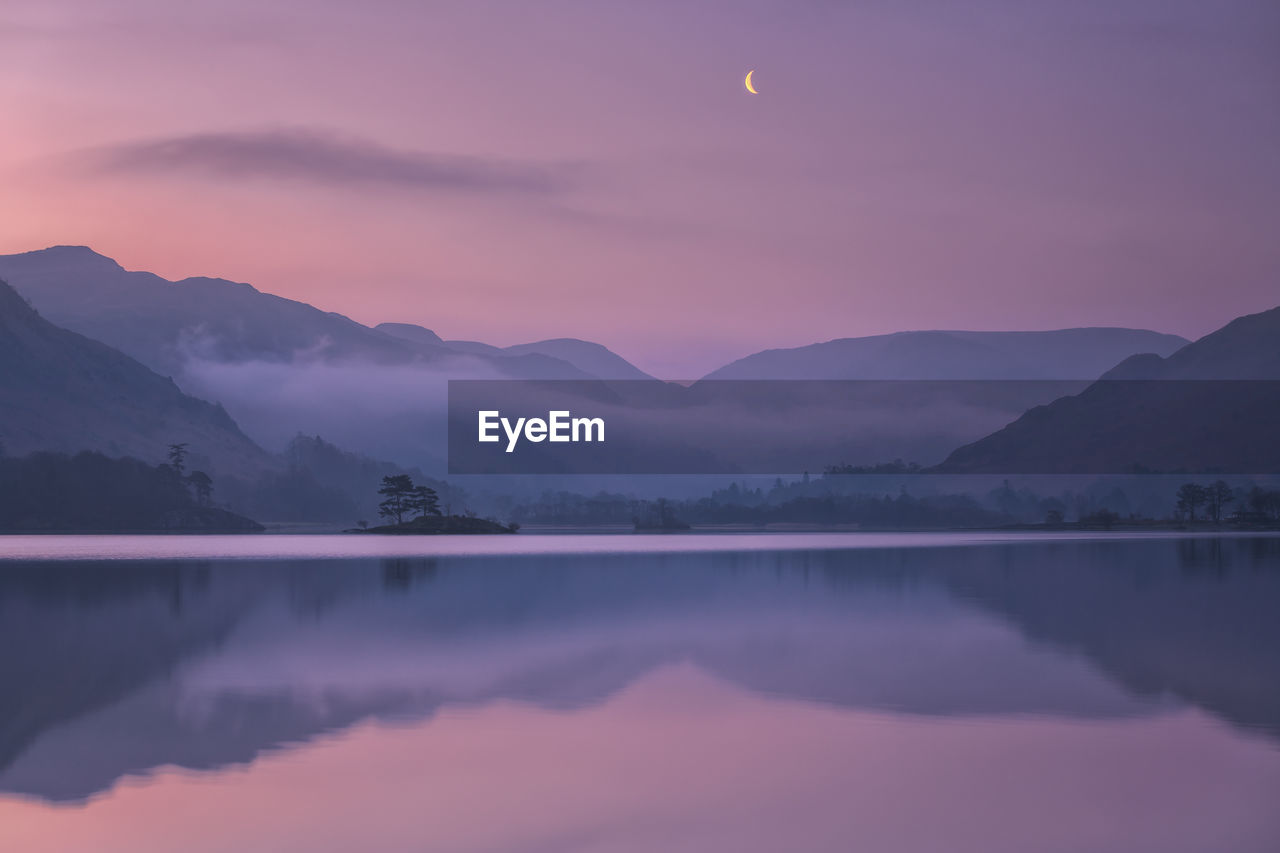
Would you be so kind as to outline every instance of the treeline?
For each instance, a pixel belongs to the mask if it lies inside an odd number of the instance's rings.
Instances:
[[[297,434],[281,455],[283,464],[281,470],[264,473],[255,480],[229,480],[221,486],[220,494],[226,502],[258,518],[282,522],[346,522],[379,516],[379,502],[370,487],[388,476],[407,475],[438,493],[441,506],[463,507],[467,498],[463,491],[412,468],[406,469],[339,448],[320,437]]]
[[[1238,524],[1271,524],[1280,522],[1280,490],[1268,489],[1255,484],[1248,488],[1234,487],[1221,479],[1207,485],[1193,482],[1185,483],[1178,488],[1175,516],[1178,520],[1195,521],[1202,519],[1216,523],[1226,520]],[[1202,516],[1197,515],[1202,506],[1204,511]]]
[[[643,514],[648,502],[628,495],[600,492],[594,495],[585,495],[561,490],[544,492],[538,499],[516,504],[506,510],[513,520],[523,524],[535,523],[554,524],[632,524],[635,518]]]
[[[858,475],[915,474],[921,473],[925,470],[916,462],[905,462],[900,458],[890,462],[867,465],[840,464],[827,466],[824,473],[828,475]]]
[[[155,513],[187,510],[182,523],[198,528],[231,511],[273,522],[342,522],[348,524],[380,515],[381,506],[370,487],[387,477],[410,477],[435,496],[436,505],[448,512],[454,507],[465,512],[469,504],[465,491],[412,470],[345,451],[319,437],[298,434],[279,457],[280,467],[252,477],[223,475],[215,479],[203,471],[188,469],[188,458],[199,458],[198,450],[185,443],[168,444],[167,454],[151,462],[87,452],[77,454],[39,453],[23,458],[7,458],[1,445],[0,456],[9,472],[3,486],[6,509],[0,519],[2,529],[125,529],[170,529]]]
[[[767,492],[740,488],[737,484],[706,497],[688,500],[645,500],[619,494],[601,493],[590,496],[561,491],[545,493],[540,499],[514,507],[509,515],[522,524],[640,524],[657,526],[653,519],[670,519],[692,524],[757,524],[784,523],[865,526],[883,528],[970,527],[1003,525],[1015,521],[1009,515],[985,508],[972,497],[965,495],[946,495],[915,497],[903,492],[895,496],[860,494],[801,495],[774,502],[764,499]]]
[[[1015,521],[1010,515],[983,507],[974,497],[960,494],[924,496],[920,498],[901,491],[897,496],[862,494],[828,494],[820,496],[790,498],[780,503],[765,503],[752,506],[725,504],[708,498],[678,503],[676,512],[679,517],[693,523],[784,523],[842,525],[852,524],[864,527],[914,529],[919,528],[972,527],[1000,526]]]
[[[75,455],[41,452],[18,458],[0,458],[0,530],[13,531],[137,531],[210,529],[260,530],[260,526],[250,520],[207,505],[213,482],[206,476],[193,478],[178,464],[153,465],[133,458],[111,458],[97,452],[82,452]]]
[[[1165,478],[1140,477],[1102,478],[1049,494],[1002,479],[994,488],[977,477],[962,485],[931,477],[850,477],[847,465],[815,477],[805,476],[758,486],[733,482],[702,497],[681,500],[651,501],[624,494],[604,492],[589,495],[563,491],[547,491],[538,498],[503,506],[502,514],[524,524],[617,525],[637,523],[652,526],[668,512],[680,521],[695,524],[755,524],[788,523],[897,528],[984,527],[1014,525],[1099,528],[1128,525],[1157,527],[1204,521],[1241,526],[1268,526],[1280,523],[1280,491],[1250,482],[1232,486],[1223,481],[1179,486]],[[910,473],[909,467],[889,463],[876,472]]]

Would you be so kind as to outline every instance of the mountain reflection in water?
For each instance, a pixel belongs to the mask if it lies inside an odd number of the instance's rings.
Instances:
[[[428,730],[440,720],[481,720],[522,707],[542,721],[591,714],[655,685],[726,706],[726,726],[749,697],[832,715],[870,714],[878,720],[1022,724],[1039,720],[1162,725],[1190,712],[1223,725],[1227,735],[1268,756],[1272,784],[1280,739],[1280,539],[1264,538],[1012,543],[960,548],[549,555],[309,561],[0,562],[0,815],[7,797],[30,803],[85,804],[169,767],[206,772],[253,764],[271,754],[303,753],[340,732],[361,738],[367,721]],[[644,739],[668,724],[635,711],[620,737]],[[786,738],[780,727],[750,731],[754,739]],[[598,849],[587,843],[546,849]]]

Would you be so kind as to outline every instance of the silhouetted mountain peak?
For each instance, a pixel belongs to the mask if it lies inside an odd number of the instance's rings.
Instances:
[[[1101,377],[1110,380],[1158,379],[1179,380],[1207,380],[1280,379],[1280,322],[1280,306],[1263,312],[1242,316],[1165,358],[1149,354],[1125,360]]]
[[[498,374],[521,378],[646,378],[644,374],[604,348],[578,340],[526,345],[513,351],[445,345],[433,331],[413,324],[387,323],[374,330],[339,313],[325,311],[309,304],[260,291],[246,283],[200,276],[171,281],[149,272],[128,270],[85,247],[57,247],[18,255],[0,255],[0,272],[42,315],[57,325],[113,346],[163,374],[184,375],[190,362],[233,364],[260,362],[279,364],[294,362],[381,365],[437,364],[446,366],[461,353],[476,357]],[[572,358],[558,358],[555,348],[574,354]],[[604,371],[596,370],[592,359],[599,359]]]
[[[174,283],[178,287],[208,288],[216,289],[223,288],[229,288],[253,294],[262,293],[250,284],[243,282],[238,282],[216,277],[196,276],[182,279]]]
[[[1275,437],[1280,431],[1280,400],[1276,394],[1276,380],[1280,380],[1280,308],[1238,318],[1165,358],[1147,352],[1125,359],[1080,393],[1031,410],[1001,430],[953,452],[938,470],[952,472],[1037,473],[1091,473],[1133,470],[1245,473],[1270,473],[1280,469]]]
[[[503,351],[510,355],[539,355],[557,359],[568,363],[590,375],[605,379],[644,380],[654,378],[601,344],[574,338],[557,338],[506,347]]]
[[[1145,352],[1170,354],[1188,343],[1184,338],[1139,329],[1087,327],[1033,332],[994,332],[951,330],[910,331],[856,338],[845,338],[789,349],[773,349],[750,355],[709,374],[707,379],[865,379],[869,380],[958,379],[1093,379],[1129,355]]]
[[[51,322],[122,350],[162,373],[179,375],[190,356],[221,362],[269,361],[283,363],[299,356],[337,360],[363,360],[379,363],[407,363],[444,354],[444,350],[389,337],[338,314],[322,311],[308,304],[261,292],[248,284],[199,275],[174,282],[148,272],[125,270],[113,261],[82,247],[0,256],[0,273]]]
[[[391,336],[420,343],[439,344],[444,343],[439,335],[433,331],[420,325],[395,322],[389,322],[376,325],[375,330]]]
[[[68,245],[59,245],[43,249],[8,256],[10,270],[24,271],[28,269],[51,270],[67,270],[71,269],[86,270],[100,269],[109,270],[121,270],[120,265],[114,260],[98,253],[86,246]]]
[[[1166,359],[1154,353],[1141,353],[1129,357],[1103,375],[1101,379],[1114,380],[1131,380],[1156,378],[1164,369]]]
[[[453,351],[469,354],[480,355],[501,355],[503,350],[499,347],[478,341],[462,340],[446,340],[442,342]]]
[[[1169,378],[1188,379],[1280,379],[1280,306],[1260,313],[1242,316],[1169,357],[1166,361],[1173,375]]]

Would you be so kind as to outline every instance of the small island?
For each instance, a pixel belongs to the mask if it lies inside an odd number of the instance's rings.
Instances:
[[[518,531],[520,525],[503,523],[469,514],[457,515],[444,513],[440,510],[438,493],[430,487],[415,485],[410,474],[384,476],[378,492],[383,498],[379,505],[379,514],[388,523],[373,527],[361,522],[359,527],[345,531],[352,533],[416,535],[464,534],[512,534]]]
[[[352,533],[430,535],[443,534],[510,534],[518,531],[518,525],[507,525],[488,519],[464,515],[441,515],[415,518],[404,522],[371,527],[350,529],[345,532]]]

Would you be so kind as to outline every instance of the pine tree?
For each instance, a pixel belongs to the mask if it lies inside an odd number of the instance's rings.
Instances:
[[[415,493],[415,487],[410,476],[406,474],[383,477],[381,486],[377,492],[385,498],[379,505],[379,515],[402,525],[404,514],[412,508],[411,503]]]
[[[176,473],[180,476],[184,475],[188,444],[184,442],[169,445],[168,450],[168,457],[170,465]]]
[[[440,516],[439,499],[435,490],[425,486],[416,486],[409,499],[409,509],[417,513],[419,517],[434,516]]]

